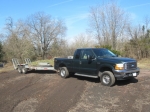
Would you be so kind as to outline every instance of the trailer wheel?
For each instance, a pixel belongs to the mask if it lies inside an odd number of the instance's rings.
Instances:
[[[18,69],[17,69],[19,73],[22,73],[22,66],[18,66]]]
[[[22,73],[25,74],[27,73],[27,68],[23,67],[22,69]]]
[[[112,86],[115,82],[115,78],[112,72],[108,71],[104,71],[101,76],[100,78],[101,82],[102,85],[107,86]]]
[[[69,75],[69,73],[66,67],[61,67],[60,70],[59,75],[63,78],[67,78]]]

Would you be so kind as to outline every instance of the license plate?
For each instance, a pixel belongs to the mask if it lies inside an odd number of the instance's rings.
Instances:
[[[133,73],[133,76],[137,76],[137,74],[135,73]]]

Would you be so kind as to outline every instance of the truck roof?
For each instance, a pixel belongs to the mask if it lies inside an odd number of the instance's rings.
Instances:
[[[106,49],[104,48],[77,48],[80,49]]]

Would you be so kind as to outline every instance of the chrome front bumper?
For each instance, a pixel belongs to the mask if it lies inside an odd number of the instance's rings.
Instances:
[[[139,75],[140,71],[140,70],[141,69],[137,68],[133,70],[113,70],[114,75],[117,80],[124,80],[129,79],[135,77],[137,77]]]

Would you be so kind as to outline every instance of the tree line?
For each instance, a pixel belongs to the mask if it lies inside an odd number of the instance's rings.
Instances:
[[[13,21],[13,18],[10,17],[6,19],[6,22],[4,30],[5,33],[1,32],[0,35],[1,42],[0,45],[0,60],[10,60],[13,58],[18,58],[22,60],[27,57],[33,60],[39,59],[43,59],[55,57],[65,57],[69,55],[73,55],[75,49],[83,47],[100,47],[107,48],[118,54],[122,56],[130,57],[138,59],[147,58],[150,56],[150,30],[149,28],[150,18],[146,16],[142,23],[137,25],[132,24],[133,22],[130,17],[130,14],[125,11],[116,4],[118,3],[111,2],[104,4],[91,7],[89,13],[89,26],[87,29],[86,33],[78,34],[73,38],[72,42],[68,42],[68,38],[65,38],[66,34],[67,28],[64,21],[60,19],[56,19],[49,15],[42,12],[39,12],[31,15],[24,20],[19,20],[16,22]]]

